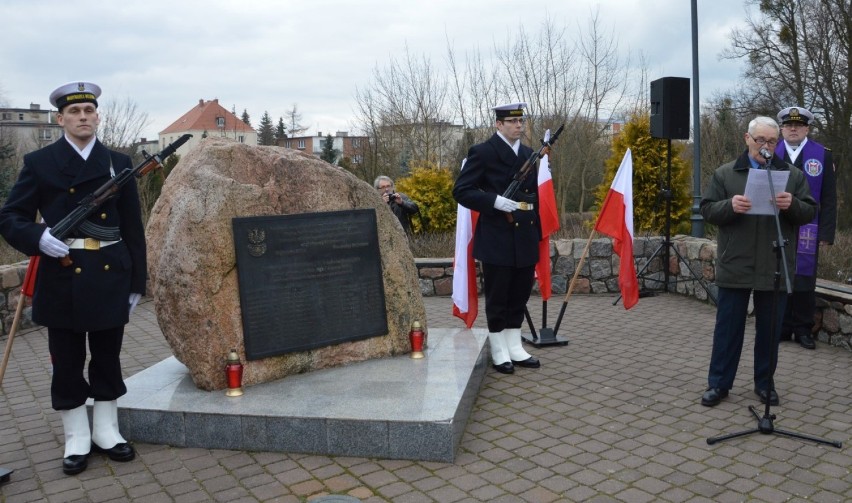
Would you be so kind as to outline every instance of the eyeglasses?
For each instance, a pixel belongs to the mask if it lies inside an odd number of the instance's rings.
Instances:
[[[505,123],[516,124],[522,124],[526,121],[522,118],[512,118],[510,119],[504,119],[501,121]]]
[[[753,137],[750,133],[747,133],[750,138],[756,143],[761,146],[767,144],[771,146],[775,146],[778,142],[777,138],[773,139],[757,138]]]

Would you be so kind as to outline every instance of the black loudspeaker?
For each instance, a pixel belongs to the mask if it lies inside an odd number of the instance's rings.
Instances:
[[[688,78],[676,77],[665,77],[650,82],[650,98],[651,104],[650,127],[651,136],[656,138],[679,139],[689,139],[689,100],[690,82]]]

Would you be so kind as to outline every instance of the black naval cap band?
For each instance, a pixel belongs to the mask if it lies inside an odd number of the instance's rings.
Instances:
[[[520,109],[504,110],[496,110],[496,118],[500,119],[508,117],[522,117],[524,114],[524,110],[519,108]]]
[[[61,110],[65,106],[70,104],[77,103],[91,102],[97,107],[98,105],[96,97],[93,93],[81,92],[83,93],[75,93],[63,96],[56,99],[57,109]]]

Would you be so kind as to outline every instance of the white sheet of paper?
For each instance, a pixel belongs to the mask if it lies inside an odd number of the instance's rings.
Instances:
[[[772,179],[772,187],[776,195],[785,190],[790,173],[789,171],[762,170],[753,168],[749,170],[744,196],[750,199],[752,205],[750,210],[745,214],[758,215],[773,215],[774,211],[769,181],[769,175]]]

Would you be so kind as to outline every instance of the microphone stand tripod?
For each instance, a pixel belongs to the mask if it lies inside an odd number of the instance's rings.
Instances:
[[[792,291],[786,260],[785,248],[787,241],[783,236],[781,231],[778,208],[775,199],[776,195],[772,180],[771,165],[772,153],[765,149],[761,149],[760,153],[766,160],[766,167],[777,235],[773,245],[776,257],[776,267],[774,278],[770,326],[770,362],[776,361],[778,349],[777,338],[777,321],[781,271],[783,266],[786,287],[786,294],[790,295]],[[774,379],[772,366],[770,363],[765,395],[766,399],[763,417],[761,417],[752,404],[747,408],[759,423],[756,428],[706,439],[707,445],[712,445],[718,442],[755,433],[769,434],[773,433],[841,448],[841,442],[824,439],[775,428],[773,423],[777,415],[770,413],[770,394],[774,387]]]

